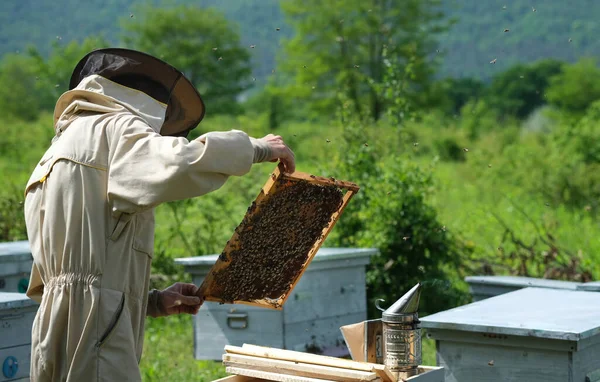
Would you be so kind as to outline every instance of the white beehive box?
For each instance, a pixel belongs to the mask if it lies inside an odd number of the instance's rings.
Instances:
[[[506,293],[529,287],[556,289],[575,290],[583,283],[565,281],[515,276],[469,276],[464,279],[469,285],[470,292],[474,301],[478,301]]]
[[[427,336],[436,340],[437,364],[445,369],[447,382],[527,381],[532,382],[600,382],[600,293],[593,292],[540,288],[526,288],[421,318],[421,326],[427,330]]]
[[[0,292],[14,292],[25,293],[27,289],[33,260],[28,241],[18,241],[16,242],[6,242],[0,243]]]
[[[342,326],[362,321],[367,318],[366,286],[366,267],[370,261],[370,256],[379,253],[376,249],[340,248],[321,248],[294,289],[281,311],[244,305],[222,304],[211,302],[205,302],[199,313],[194,317],[195,359],[221,360],[225,345],[240,346],[245,343],[299,351],[305,351],[336,356],[344,356],[348,354],[344,340],[339,329]],[[177,264],[184,265],[186,271],[192,274],[194,284],[200,285],[219,255],[175,259]]]
[[[0,382],[11,381],[29,381],[31,345],[31,330],[37,309],[38,305],[32,300],[20,293],[14,293],[0,292]]]

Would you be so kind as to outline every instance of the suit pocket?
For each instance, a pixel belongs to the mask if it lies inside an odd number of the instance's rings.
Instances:
[[[155,227],[154,216],[154,210],[152,209],[134,215],[134,224],[135,222],[134,234],[133,249],[139,252],[145,253],[149,258],[153,258],[154,246],[154,231]]]
[[[96,345],[99,348],[103,346],[110,338],[115,331],[116,327],[120,320],[124,309],[125,301],[125,294],[121,292],[121,299],[117,308],[113,314],[109,322],[107,327],[98,341]]]

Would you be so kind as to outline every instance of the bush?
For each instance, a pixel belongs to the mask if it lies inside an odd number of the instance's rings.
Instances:
[[[380,249],[380,255],[373,258],[367,274],[369,307],[369,315],[374,318],[382,314],[375,310],[375,299],[384,298],[390,305],[418,282],[423,282],[421,312],[430,313],[456,306],[465,301],[465,295],[450,281],[458,268],[463,247],[460,240],[446,230],[437,217],[437,212],[428,201],[433,192],[434,184],[431,172],[424,170],[407,157],[396,154],[384,157],[377,155],[383,150],[377,145],[362,145],[362,132],[372,129],[369,121],[359,119],[347,111],[353,108],[349,104],[341,113],[344,127],[338,157],[327,167],[335,169],[337,177],[357,182],[361,189],[348,205],[329,240],[338,246],[374,247]]]
[[[600,68],[597,67],[595,60],[589,59],[582,59],[576,64],[565,66],[561,74],[556,75],[550,79],[550,84],[547,90],[546,95],[550,104],[567,113],[582,115],[593,102],[600,99]]]

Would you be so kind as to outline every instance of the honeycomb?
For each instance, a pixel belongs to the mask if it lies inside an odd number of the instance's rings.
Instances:
[[[243,220],[236,230],[237,234],[228,244],[218,260],[226,264],[213,272],[210,295],[219,299],[224,303],[231,303],[235,301],[278,300],[287,293],[303,270],[311,249],[318,240],[322,239],[323,231],[331,221],[332,215],[343,206],[343,191],[334,185],[321,185],[302,180],[294,180],[278,178],[267,195],[251,205]]]

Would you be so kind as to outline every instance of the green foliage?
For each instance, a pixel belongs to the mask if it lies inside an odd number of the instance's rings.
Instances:
[[[597,67],[595,60],[589,59],[583,59],[573,65],[566,66],[561,74],[553,77],[550,81],[550,85],[547,91],[547,98],[550,104],[568,113],[578,115],[582,115],[592,103],[600,98],[600,68]]]
[[[36,73],[30,57],[14,54],[5,56],[0,65],[0,110],[8,116],[15,117],[19,117],[26,120],[32,120],[36,118],[40,110],[41,100],[34,96],[37,94]]]
[[[194,338],[192,316],[187,315],[156,318],[147,318],[146,323],[145,338],[143,355],[140,366],[143,381],[148,382],[177,381],[187,381],[210,382],[227,376],[224,365],[220,362],[210,361],[199,361],[194,358]],[[198,314],[201,320],[207,314],[204,306]]]
[[[105,47],[107,43],[103,39],[90,37],[85,39],[82,43],[72,42],[64,46],[55,41],[49,57],[45,58],[32,46],[25,54],[14,54],[8,55],[0,62],[0,108],[6,115],[25,120],[35,120],[41,111],[53,111],[56,100],[61,94],[68,90],[69,82],[73,70],[78,61],[88,52],[96,48]]]
[[[438,0],[421,1],[411,0],[400,3],[390,2],[347,0],[327,1],[310,0],[306,1],[286,1],[282,3],[284,13],[296,33],[293,38],[285,42],[280,64],[281,70],[293,80],[288,85],[288,92],[298,98],[309,100],[317,111],[323,112],[335,108],[336,94],[340,89],[345,89],[346,97],[352,101],[357,114],[367,113],[377,120],[385,109],[383,94],[376,88],[382,84],[385,74],[384,49],[388,51],[387,55],[401,65],[398,69],[403,72],[403,66],[412,64],[410,86],[420,88],[427,84],[433,73],[433,63],[426,57],[435,46],[434,36],[446,27],[441,21],[442,15],[438,10]]]
[[[492,108],[485,100],[480,100],[476,101],[471,101],[464,105],[461,111],[461,126],[469,136],[469,137],[474,138],[478,136],[483,132],[490,131],[498,126],[499,114],[496,109]]]
[[[465,105],[470,101],[479,99],[483,95],[485,88],[485,84],[481,81],[471,78],[447,78],[433,84],[431,89],[433,106],[442,110],[448,115],[452,116],[458,114]]]
[[[23,192],[12,184],[11,188],[7,194],[6,190],[2,191],[4,195],[0,195],[0,242],[8,241],[25,240],[27,236],[26,228],[23,217]]]
[[[501,115],[508,115],[523,118],[529,115],[532,111],[546,103],[545,93],[551,78],[561,73],[563,63],[555,60],[543,60],[528,65],[518,64],[495,76],[491,82],[488,91],[487,98],[490,105],[495,110]]]
[[[125,19],[122,24],[125,32],[123,36],[124,41],[131,47],[159,57],[182,71],[196,87],[207,102],[207,113],[234,113],[240,111],[236,98],[242,91],[250,86],[250,54],[241,46],[239,34],[233,24],[226,19],[221,12],[211,9],[202,9],[192,6],[180,6],[162,9],[147,6],[137,9],[135,21]]]
[[[383,157],[378,154],[385,145],[402,146],[400,140],[411,133],[404,133],[404,118],[410,107],[402,99],[404,91],[393,87],[402,86],[395,81],[396,76],[386,77],[388,91],[385,95],[391,104],[390,115],[396,118],[393,130],[396,134],[396,139],[373,142],[367,146],[359,143],[366,138],[364,131],[377,131],[368,119],[357,115],[351,101],[342,99],[342,107],[339,114],[343,127],[341,146],[333,166],[338,177],[354,180],[362,188],[348,206],[336,228],[331,240],[338,246],[374,247],[380,249],[380,255],[372,259],[367,276],[370,317],[377,317],[380,313],[374,310],[374,301],[382,297],[390,304],[417,283],[422,282],[424,287],[421,308],[423,312],[431,313],[458,305],[465,300],[465,295],[448,281],[451,274],[457,274],[462,253],[467,251],[459,238],[446,232],[444,225],[438,220],[437,211],[429,203],[435,184],[432,173],[413,162],[408,155],[391,154]]]

